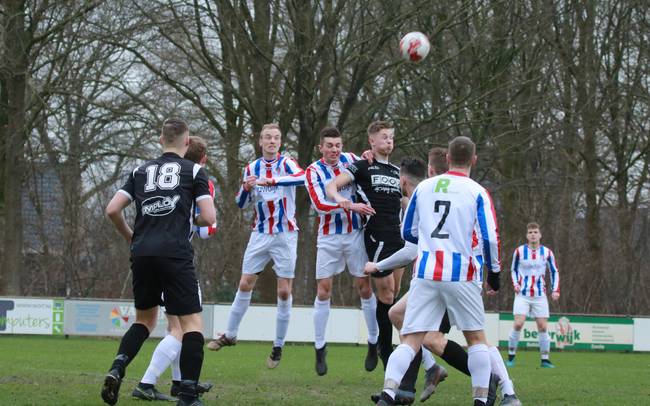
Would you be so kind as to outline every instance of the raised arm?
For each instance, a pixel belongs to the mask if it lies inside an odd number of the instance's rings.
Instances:
[[[343,208],[350,209],[352,204],[350,200],[346,198],[339,193],[339,189],[351,183],[353,180],[352,176],[347,172],[342,172],[332,181],[326,185],[325,189],[328,198],[338,204]]]
[[[315,210],[322,214],[326,214],[336,212],[342,212],[343,210],[339,204],[328,201],[325,190],[324,183],[319,173],[313,167],[309,167],[306,172],[305,177],[305,183],[310,199]]]
[[[235,199],[236,203],[239,208],[246,208],[252,201],[251,190],[255,185],[256,180],[256,176],[252,175],[249,164],[244,169],[241,184],[238,192]]]

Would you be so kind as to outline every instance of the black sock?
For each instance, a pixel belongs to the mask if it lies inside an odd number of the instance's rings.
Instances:
[[[422,358],[422,350],[420,349],[417,353],[415,357],[412,361],[401,382],[399,389],[410,392],[415,393],[416,391],[415,387]]]
[[[110,369],[118,369],[121,378],[125,377],[125,370],[128,365],[135,357],[139,351],[142,345],[149,335],[149,331],[145,325],[138,323],[134,323],[127,331],[122,338],[120,344],[116,357]]]
[[[448,340],[441,358],[447,362],[451,366],[468,376],[471,376],[468,367],[468,356],[466,351],[457,343],[451,340]]]
[[[204,356],[204,352],[203,348],[204,344],[204,338],[201,332],[192,331],[184,334],[182,340],[182,346],[180,356],[180,367],[182,380],[189,380],[198,382],[202,366]]]
[[[393,350],[392,341],[392,337],[393,327],[388,315],[389,310],[392,304],[386,304],[379,300],[377,300],[377,307],[376,314],[379,330],[378,345],[379,343],[379,351],[385,370],[389,357]]]

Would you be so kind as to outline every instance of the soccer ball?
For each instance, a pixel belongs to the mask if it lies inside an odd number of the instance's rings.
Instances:
[[[428,55],[430,48],[430,44],[426,35],[420,32],[409,32],[400,40],[400,53],[403,59],[414,62],[422,61]]]

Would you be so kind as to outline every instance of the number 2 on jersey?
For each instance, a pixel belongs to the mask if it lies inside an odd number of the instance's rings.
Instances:
[[[175,162],[169,162],[160,166],[160,170],[158,172],[158,165],[151,165],[145,168],[147,179],[144,188],[145,192],[155,191],[157,188],[165,190],[173,190],[179,185],[180,181],[179,175],[181,168],[179,164]],[[156,174],[158,174],[157,180],[156,178]]]
[[[442,205],[444,209],[441,220],[431,234],[431,238],[447,239],[451,236],[447,233],[441,233],[441,230],[446,220],[450,210],[451,202],[442,200],[437,200],[434,204],[434,212],[439,214]]]

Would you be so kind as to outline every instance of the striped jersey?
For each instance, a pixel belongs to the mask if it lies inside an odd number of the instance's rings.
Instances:
[[[546,294],[545,275],[547,269],[550,271],[552,292],[559,292],[559,274],[554,254],[551,249],[542,245],[537,249],[533,250],[526,243],[516,248],[513,257],[511,272],[512,281],[514,286],[521,286],[520,294],[524,296],[541,296]]]
[[[252,225],[253,230],[262,233],[271,234],[286,231],[294,231],[298,230],[295,218],[295,201],[296,187],[304,184],[304,172],[294,159],[278,154],[274,160],[268,161],[261,157],[250,163],[243,170],[242,184],[236,197],[236,203],[241,209],[253,204],[255,215]],[[255,176],[259,178],[273,179],[273,184],[268,186],[257,185],[249,191],[244,190],[243,182],[247,176]]]
[[[217,224],[215,220],[215,223],[210,226],[199,226],[195,224],[193,227],[193,232],[197,235],[202,239],[208,239],[217,232]],[[215,188],[214,184],[212,180],[208,180],[208,184],[211,196],[214,201],[216,191],[215,193]],[[200,209],[197,204],[195,207],[195,218],[200,215]]]
[[[343,209],[336,203],[327,200],[327,196],[325,190],[326,185],[343,171],[352,163],[357,161],[361,158],[352,153],[341,153],[338,163],[334,165],[328,165],[323,158],[313,163],[307,168],[305,176],[305,184],[312,203],[312,207],[319,213],[319,235],[340,234],[346,234],[363,227],[361,216],[353,211]],[[356,201],[356,186],[353,182],[338,191],[342,196],[354,202]]]
[[[414,277],[439,281],[469,281],[478,280],[480,276],[473,250],[477,243],[483,250],[483,265],[491,272],[500,272],[500,254],[497,221],[490,195],[483,187],[462,173],[450,171],[444,174],[422,181],[415,190],[407,208],[402,227],[402,235],[405,240],[418,245],[418,258],[414,266]],[[478,242],[473,244],[473,233],[476,228]]]

